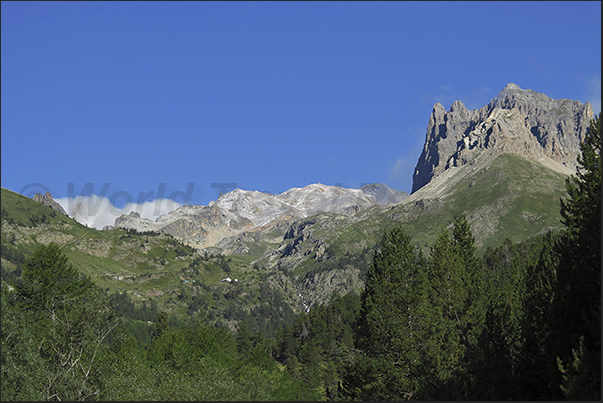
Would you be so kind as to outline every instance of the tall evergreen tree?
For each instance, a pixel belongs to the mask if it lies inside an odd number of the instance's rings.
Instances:
[[[467,293],[464,282],[464,266],[453,239],[448,230],[444,230],[436,240],[432,248],[429,261],[428,282],[429,317],[425,317],[430,329],[430,350],[426,351],[424,366],[426,373],[426,384],[422,385],[421,398],[448,398],[441,393],[448,394],[443,385],[451,380],[458,372],[462,371],[461,365],[465,352],[465,347],[462,341],[464,335]]]
[[[554,305],[556,346],[557,355],[563,361],[576,366],[574,378],[581,376],[578,361],[582,364],[582,372],[590,371],[590,378],[595,387],[591,392],[584,393],[591,388],[564,387],[564,395],[569,398],[600,398],[601,301],[601,124],[599,114],[593,120],[584,140],[581,144],[581,155],[578,159],[578,171],[565,181],[569,197],[561,202],[561,216],[566,228],[565,236],[560,245],[561,260],[558,268],[556,297]],[[588,355],[582,359],[576,356],[578,350]],[[567,385],[577,385],[567,378],[564,382]],[[563,364],[559,364],[561,372],[566,371]],[[590,363],[590,370],[584,366]],[[568,377],[566,372],[563,377]]]
[[[557,269],[559,262],[559,255],[556,249],[559,237],[556,233],[549,232],[542,237],[542,247],[538,262],[528,266],[525,281],[526,296],[524,302],[524,317],[522,327],[522,336],[525,341],[519,359],[517,371],[521,379],[522,387],[521,396],[527,400],[548,400],[556,398],[553,392],[556,368],[551,347],[553,313],[552,309],[555,296]]]
[[[463,213],[455,218],[453,225],[453,237],[457,254],[460,258],[462,269],[461,277],[466,290],[463,310],[467,313],[464,328],[463,340],[466,345],[475,344],[477,336],[484,318],[484,283],[485,277],[480,265],[480,261],[476,255],[475,237],[472,232],[467,218]]]
[[[411,243],[411,238],[398,227],[383,235],[379,249],[376,253],[368,273],[365,289],[361,299],[361,309],[359,321],[358,353],[346,373],[343,383],[343,392],[346,397],[355,400],[404,400],[416,395],[422,382],[421,377],[424,372],[422,365],[425,351],[428,347],[424,343],[430,330],[425,326],[427,313],[427,293],[424,258]]]
[[[461,399],[470,397],[471,371],[470,359],[476,352],[478,335],[483,325],[485,310],[482,287],[484,280],[480,268],[479,260],[475,255],[475,240],[465,215],[461,214],[454,219],[451,236],[448,230],[444,230],[435,242],[431,254],[429,264],[429,299],[432,313],[431,322],[433,338],[439,342],[439,347],[428,359],[431,374],[428,378],[429,385],[424,385],[423,398]]]
[[[81,276],[77,270],[69,262],[59,245],[52,243],[46,245],[40,245],[34,252],[31,258],[26,261],[23,268],[22,280],[16,290],[24,303],[32,310],[41,312],[47,315],[54,321],[56,317],[57,310],[63,309],[69,301],[89,291],[92,287],[92,283],[89,278]]]
[[[27,329],[35,335],[39,355],[44,361],[44,379],[42,395],[45,400],[85,400],[98,398],[102,376],[99,372],[99,358],[106,349],[105,339],[119,323],[115,318],[115,312],[109,307],[108,298],[97,289],[88,278],[82,276],[69,262],[66,256],[58,245],[51,243],[47,245],[39,245],[29,260],[24,263],[22,282],[17,288],[20,305],[27,314]]]
[[[520,361],[524,342],[522,331],[524,320],[524,299],[526,295],[525,278],[528,264],[537,264],[539,254],[538,247],[533,241],[513,245],[507,238],[502,245],[495,249],[488,248],[484,255],[483,264],[487,278],[484,294],[486,299],[483,328],[480,333],[475,350],[470,354],[472,375],[475,379],[473,394],[473,400],[521,400],[520,379],[517,374],[518,362]]]

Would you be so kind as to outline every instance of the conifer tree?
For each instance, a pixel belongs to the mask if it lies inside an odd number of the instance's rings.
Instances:
[[[430,324],[432,328],[433,338],[439,346],[428,359],[428,365],[431,375],[427,378],[431,386],[426,384],[423,397],[436,398],[467,398],[469,381],[467,372],[471,367],[469,358],[476,352],[478,335],[482,328],[485,314],[479,260],[475,255],[475,240],[465,214],[460,214],[453,222],[452,236],[446,228],[436,240],[432,249],[429,264],[429,298],[432,315]]]
[[[601,123],[599,114],[592,122],[584,140],[581,144],[581,155],[578,159],[578,171],[565,181],[569,197],[561,202],[561,216],[566,228],[565,236],[559,247],[561,258],[557,272],[556,298],[554,304],[555,329],[557,358],[561,358],[560,371],[564,368],[563,362],[573,362],[576,366],[573,377],[584,377],[586,372],[590,373],[588,377],[595,386],[594,388],[583,388],[571,387],[577,384],[564,373],[563,390],[565,397],[597,399],[601,397],[600,371],[601,327],[601,155]],[[575,355],[578,350],[587,356],[580,358]],[[581,395],[586,390],[594,390],[591,394]],[[587,382],[582,378],[581,384]]]
[[[448,230],[444,230],[436,240],[432,249],[429,261],[428,279],[429,289],[428,298],[430,306],[428,311],[431,315],[427,318],[430,329],[430,349],[426,351],[425,366],[427,384],[424,384],[421,398],[447,398],[440,395],[443,384],[450,381],[453,376],[459,371],[464,354],[465,348],[462,343],[464,328],[467,293],[463,278],[464,269],[462,259]]]
[[[113,310],[109,307],[108,298],[97,289],[88,278],[80,275],[57,244],[51,243],[47,245],[39,245],[29,260],[24,263],[22,282],[16,289],[22,305],[28,314],[29,320],[28,327],[35,335],[39,353],[45,362],[45,376],[43,398],[49,400],[87,400],[97,398],[100,390],[101,375],[98,371],[99,358],[107,347],[102,343],[118,324]]]
[[[464,286],[462,309],[464,319],[461,324],[462,331],[461,338],[464,345],[468,348],[476,344],[478,335],[481,331],[485,315],[484,285],[485,279],[480,266],[480,262],[476,255],[475,237],[472,232],[467,218],[463,213],[455,218],[453,225],[453,237],[455,244],[456,251],[460,259],[461,265],[460,281],[462,281]]]
[[[92,287],[92,283],[88,278],[80,276],[78,271],[69,263],[67,257],[61,250],[59,245],[51,243],[47,245],[40,245],[34,252],[31,258],[26,261],[23,267],[22,281],[17,288],[17,292],[23,301],[31,310],[43,312],[54,320],[56,319],[56,312],[61,309],[71,300],[89,291]]]
[[[524,301],[524,317],[521,330],[524,342],[517,370],[522,382],[522,389],[521,396],[527,400],[548,400],[556,398],[553,392],[556,367],[552,359],[553,353],[551,346],[553,314],[552,310],[555,297],[556,273],[559,262],[559,255],[556,248],[559,238],[557,234],[549,232],[542,239],[542,248],[538,262],[528,266],[525,280],[526,297]]]
[[[343,392],[346,397],[355,400],[405,400],[416,395],[422,382],[421,377],[424,372],[423,359],[427,347],[424,343],[430,330],[426,327],[427,305],[427,293],[424,258],[411,243],[411,238],[398,227],[384,234],[368,273],[365,289],[361,299],[361,309],[359,321],[359,337],[357,341],[358,353],[353,364],[347,369],[343,384]]]

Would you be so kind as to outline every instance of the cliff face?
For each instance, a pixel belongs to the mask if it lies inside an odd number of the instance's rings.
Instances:
[[[450,167],[456,167],[471,163],[478,158],[489,158],[505,152],[518,154],[541,160],[549,159],[566,168],[568,173],[575,170],[580,150],[579,146],[584,137],[594,115],[590,104],[566,99],[556,100],[531,90],[524,90],[513,84],[508,84],[488,105],[476,110],[468,110],[461,101],[454,101],[449,112],[439,103],[435,104],[429,120],[424,148],[420,156],[413,175],[413,193],[421,188]]]

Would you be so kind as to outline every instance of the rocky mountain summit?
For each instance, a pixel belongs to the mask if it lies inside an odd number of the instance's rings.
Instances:
[[[366,185],[361,189],[351,189],[321,184],[312,184],[302,188],[293,188],[277,195],[255,191],[237,189],[221,195],[218,200],[210,202],[207,206],[193,205],[183,206],[152,221],[142,217],[135,211],[122,215],[115,220],[115,227],[129,228],[141,231],[159,231],[167,233],[191,245],[199,248],[216,247],[223,251],[245,253],[245,246],[238,243],[244,239],[274,243],[279,243],[292,222],[324,212],[353,216],[358,212],[373,206],[400,202],[409,196],[406,192],[394,190],[383,184],[374,184]],[[256,232],[263,234],[250,237],[249,233]],[[246,232],[244,237],[239,235]]]
[[[50,192],[46,192],[45,194],[40,193],[36,193],[33,197],[33,200],[48,206],[57,211],[65,215],[68,215],[59,203],[55,201],[54,200]]]
[[[502,153],[511,153],[523,155],[535,159],[560,172],[570,174],[576,170],[576,158],[580,151],[579,144],[583,140],[593,115],[592,106],[588,103],[582,104],[578,101],[566,99],[555,100],[529,89],[525,90],[510,82],[487,106],[469,111],[461,101],[455,101],[448,112],[439,102],[434,105],[428,124],[424,148],[420,156],[413,175],[412,194],[420,189],[450,168],[478,162],[485,162]]]

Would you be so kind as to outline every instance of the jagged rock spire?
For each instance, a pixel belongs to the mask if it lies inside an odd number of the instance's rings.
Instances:
[[[413,193],[427,184],[436,176],[454,166],[460,166],[474,161],[484,150],[488,150],[490,155],[505,152],[516,153],[535,158],[548,157],[574,170],[580,150],[579,146],[593,117],[591,104],[565,99],[557,100],[529,89],[525,90],[510,82],[489,104],[479,109],[467,110],[462,101],[455,101],[448,112],[439,102],[435,104],[429,120],[424,148],[420,156],[413,175]]]

